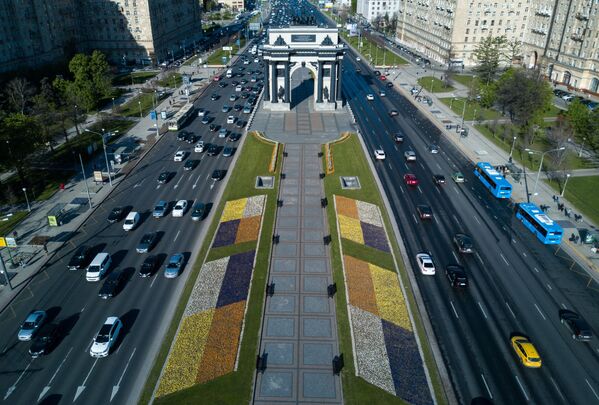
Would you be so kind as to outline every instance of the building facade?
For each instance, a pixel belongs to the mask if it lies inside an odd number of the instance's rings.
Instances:
[[[227,7],[233,11],[237,12],[245,10],[245,1],[243,0],[219,0],[218,3],[223,5]]]
[[[395,13],[399,12],[401,1],[399,0],[357,0],[357,10],[356,12],[368,21],[373,21],[376,17],[383,16],[387,14],[391,17]]]

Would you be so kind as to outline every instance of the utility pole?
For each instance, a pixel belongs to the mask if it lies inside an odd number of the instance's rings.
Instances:
[[[84,178],[86,188],[88,199],[90,210],[92,207],[92,203],[89,189],[86,175],[85,174],[84,166],[83,163],[82,159],[81,154],[79,154],[79,158],[81,165],[83,178]]]

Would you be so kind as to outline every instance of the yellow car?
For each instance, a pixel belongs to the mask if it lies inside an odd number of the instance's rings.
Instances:
[[[515,335],[511,339],[512,346],[516,354],[521,361],[524,366],[532,368],[537,368],[541,367],[542,363],[541,359],[535,347],[532,343],[527,337]]]

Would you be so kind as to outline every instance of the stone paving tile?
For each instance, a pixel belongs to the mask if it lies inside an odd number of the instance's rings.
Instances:
[[[303,317],[302,322],[300,333],[300,336],[306,337],[331,338],[333,335],[331,322],[331,318],[309,318]]]
[[[308,243],[302,244],[302,248],[304,256],[310,257],[321,256],[325,256],[326,252],[326,249],[323,242],[319,243]]]
[[[319,186],[310,186],[304,185],[303,192],[307,195],[314,195],[321,196],[322,194],[321,187]]]
[[[319,201],[318,206],[306,206],[302,207],[303,215],[307,217],[309,216],[322,218],[321,219],[321,226],[323,226],[322,221],[323,214],[322,209],[320,206],[320,202]]]
[[[303,396],[307,398],[330,398],[332,399],[336,397],[336,393],[334,377],[332,373],[307,371],[303,373]]]
[[[299,237],[298,232],[296,229],[280,229],[276,231],[280,238],[280,242],[297,242],[299,241]]]
[[[293,394],[293,387],[294,373],[285,371],[271,371],[267,370],[261,377],[260,392],[261,397],[283,397],[290,398]]]
[[[273,258],[272,263],[272,271],[276,273],[289,273],[289,272],[293,273],[298,271],[298,264],[297,259],[293,258],[291,259],[287,259]]]
[[[291,317],[275,317],[271,316],[267,318],[266,327],[266,336],[271,337],[291,337],[295,336],[296,330],[296,318]]]
[[[296,210],[300,207],[298,207],[300,200],[299,196],[287,195],[282,198],[284,206],[285,207],[294,206]]]
[[[268,354],[267,361],[267,366],[276,365],[293,365],[296,357],[295,350],[295,343],[291,342],[268,342],[265,343],[263,352]]]
[[[333,345],[330,343],[322,343],[303,343],[300,348],[301,353],[300,357],[304,365],[324,365],[331,366],[334,355],[333,352]]]
[[[326,293],[328,284],[328,277],[324,276],[315,276],[309,275],[311,276],[303,276],[303,292],[322,293]]]
[[[303,201],[304,209],[309,208],[317,208],[322,209],[321,206],[321,196],[320,194],[314,195],[308,195],[304,194],[303,197]]]
[[[311,217],[303,217],[302,219],[302,223],[303,227],[308,228],[320,229],[324,228],[322,221],[322,217],[317,216],[313,216]]]
[[[267,302],[268,302],[267,310],[271,313],[295,313],[298,309],[296,305],[296,296],[292,295],[280,295],[276,295],[268,298]]]
[[[326,265],[326,259],[322,258],[309,258],[311,259],[306,258],[303,262],[303,269],[302,269],[304,273],[328,273],[327,263]]]
[[[299,217],[281,217],[277,219],[277,227],[282,228],[293,228],[295,229],[299,228]]]
[[[279,214],[277,215],[284,216],[298,216],[299,207],[296,205],[285,205],[284,203],[283,207],[279,208]]]
[[[301,238],[302,242],[323,242],[324,233],[322,231],[309,229],[305,229],[301,231]]]
[[[303,305],[302,309],[304,313],[313,314],[328,314],[331,308],[329,302],[330,298],[323,296],[303,296]]]
[[[275,244],[274,252],[274,256],[277,257],[293,257],[297,255],[298,253],[298,244],[294,243],[283,242],[276,245]]]
[[[271,278],[271,282],[275,283],[275,293],[284,292],[297,292],[297,276],[287,275],[273,275]]]

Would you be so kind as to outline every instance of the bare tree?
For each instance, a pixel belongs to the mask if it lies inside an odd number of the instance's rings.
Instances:
[[[35,93],[35,89],[31,83],[26,79],[19,77],[13,79],[7,84],[5,92],[8,98],[10,103],[16,112],[17,111],[24,115],[27,104]]]
[[[503,57],[505,58],[506,62],[513,66],[515,61],[521,60],[522,56],[522,42],[516,39],[512,39],[514,40],[509,40],[505,42],[504,47]]]

